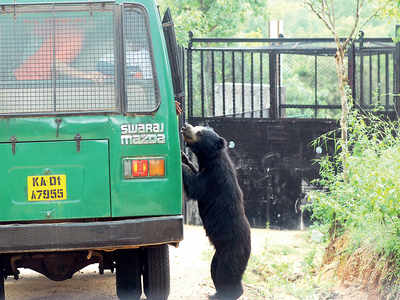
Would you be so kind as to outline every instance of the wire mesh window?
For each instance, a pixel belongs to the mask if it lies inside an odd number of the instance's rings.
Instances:
[[[150,37],[148,21],[144,10],[137,6],[126,5],[124,12],[123,22],[124,42],[125,76],[125,90],[127,102],[127,112],[150,112],[156,110],[160,102],[159,92],[153,65],[153,54],[150,41]]]
[[[111,6],[89,5],[83,5],[76,6],[46,6],[42,5],[10,7],[5,14],[0,14],[0,113],[44,113],[110,111],[115,111],[119,109],[115,91],[115,77],[102,66],[101,62],[104,57],[114,57],[114,15]]]

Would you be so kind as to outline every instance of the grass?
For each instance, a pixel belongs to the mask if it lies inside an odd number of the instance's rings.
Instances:
[[[245,287],[246,300],[314,300],[343,299],[342,296],[346,295],[348,299],[367,299],[369,292],[361,288],[361,283],[353,280],[361,275],[364,282],[376,280],[377,276],[391,268],[387,263],[384,256],[377,256],[367,247],[364,251],[351,249],[350,236],[347,240],[342,238],[338,239],[334,244],[323,240],[323,235],[312,229],[305,231],[288,231],[264,230],[256,229],[251,234],[260,234],[257,239],[252,239],[258,247],[253,247],[253,252],[243,279],[243,283]],[[388,300],[398,299],[399,287],[395,283],[387,287],[391,288],[385,292]],[[202,253],[202,260],[210,262],[214,252],[211,247]],[[347,284],[352,282],[356,285],[346,288]],[[211,281],[207,282],[211,290],[213,287]],[[346,283],[338,289],[342,280]]]
[[[329,288],[333,285],[333,281],[325,279],[321,279],[318,274],[320,265],[324,251],[325,243],[312,241],[311,232],[287,231],[279,231],[265,230],[268,237],[265,241],[263,249],[260,253],[253,253],[250,258],[248,266],[244,276],[243,281],[246,291],[247,299],[257,300],[274,299],[272,300],[309,299],[324,299],[324,295],[330,295]],[[203,259],[209,261],[212,259],[213,251],[209,249],[203,252]]]

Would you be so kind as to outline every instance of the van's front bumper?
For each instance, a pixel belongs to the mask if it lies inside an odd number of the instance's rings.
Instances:
[[[161,244],[176,244],[183,239],[183,216],[166,216],[164,217],[154,217],[112,221],[80,222],[71,222],[40,224],[14,224],[0,225],[0,253],[32,252],[45,251],[71,251],[76,250],[99,249],[109,250]]]

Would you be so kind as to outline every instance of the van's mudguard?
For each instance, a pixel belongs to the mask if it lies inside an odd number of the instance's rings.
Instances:
[[[14,224],[0,225],[0,253],[7,253],[49,251],[67,251],[76,250],[99,249],[108,250],[162,244],[176,244],[183,239],[183,216],[167,216],[165,217],[154,217],[112,221],[80,222],[72,222],[41,224]]]

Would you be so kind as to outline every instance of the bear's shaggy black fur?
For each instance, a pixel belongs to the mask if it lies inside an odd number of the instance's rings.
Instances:
[[[197,200],[200,214],[206,233],[216,250],[211,263],[211,274],[217,293],[210,298],[219,299],[237,299],[242,295],[243,291],[241,280],[247,265],[251,250],[250,228],[249,223],[245,215],[242,192],[239,186],[235,170],[226,148],[226,141],[211,129],[199,126],[194,127],[187,123],[182,130],[185,141],[197,158],[199,166],[198,170],[183,154],[183,181],[185,191],[188,197]]]

